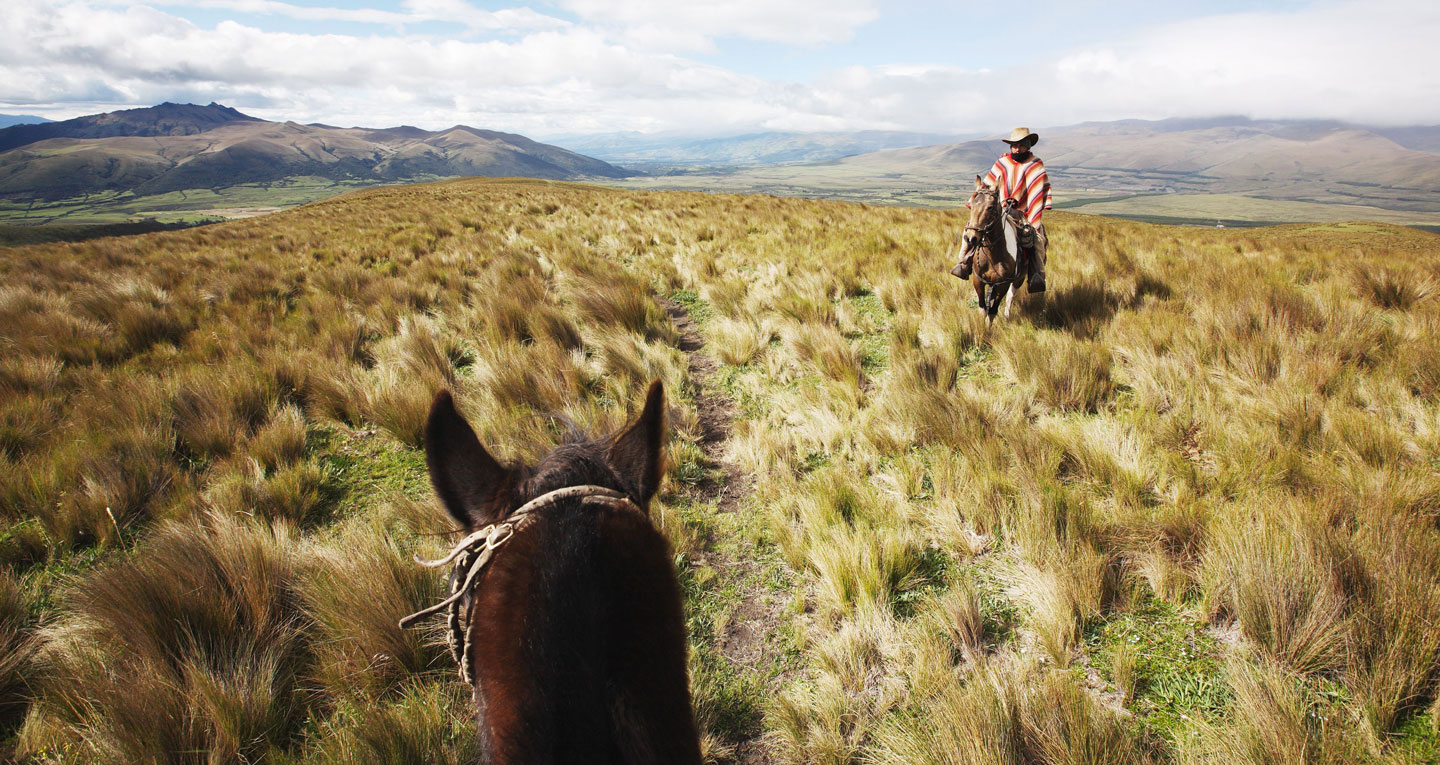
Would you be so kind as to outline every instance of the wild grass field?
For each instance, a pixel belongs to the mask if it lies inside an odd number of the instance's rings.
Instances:
[[[13,199],[0,200],[0,225],[25,226],[41,228],[63,225],[103,225],[142,221],[191,224],[222,219],[249,217],[299,205],[375,184],[307,176],[297,176],[267,183],[249,183],[213,189],[201,188],[138,196],[128,191],[120,193],[109,191],[50,201]]]
[[[754,196],[638,192],[542,182],[472,180],[360,191],[274,215],[167,233],[0,250],[0,756],[27,762],[470,762],[475,753],[472,707],[437,631],[401,632],[394,621],[440,596],[442,577],[409,561],[446,545],[417,444],[434,390],[449,386],[486,444],[508,459],[535,458],[563,435],[557,412],[592,432],[611,431],[633,413],[650,378],[664,379],[675,410],[667,481],[651,514],[674,544],[690,627],[692,687],[710,761],[806,763],[1430,762],[1440,755],[1436,693],[1440,662],[1440,237],[1380,224],[1229,231],[1171,228],[1057,213],[1051,217],[1050,293],[987,329],[969,290],[946,273],[962,217],[956,212]],[[712,370],[682,349],[673,305],[695,320]],[[723,444],[701,445],[702,414],[718,400],[730,402]]]

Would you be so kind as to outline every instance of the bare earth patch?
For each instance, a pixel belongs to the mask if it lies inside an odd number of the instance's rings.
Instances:
[[[736,410],[735,403],[717,390],[713,382],[719,366],[714,359],[702,352],[703,340],[695,322],[681,305],[667,300],[663,305],[681,335],[679,346],[687,355],[690,379],[696,383],[696,404],[701,435],[699,443],[707,463],[720,469],[724,477],[707,479],[696,488],[703,498],[715,500],[718,513],[734,513],[753,489],[753,478],[723,456]],[[761,571],[753,556],[731,555],[719,550],[714,539],[708,539],[706,557],[692,564],[713,566],[721,580],[743,583],[740,602],[719,640],[721,654],[742,672],[757,672],[774,658],[774,647],[767,638],[775,634],[783,604],[775,594],[758,585]],[[733,760],[744,765],[756,765],[773,762],[773,758],[761,737],[757,736],[749,740],[737,742]]]

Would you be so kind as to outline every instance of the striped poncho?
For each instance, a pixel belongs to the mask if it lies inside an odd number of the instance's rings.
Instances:
[[[1017,162],[1007,153],[999,158],[983,180],[987,185],[999,187],[1002,199],[1015,199],[1031,225],[1039,225],[1043,211],[1051,209],[1051,187],[1042,161],[1035,157],[1024,163]]]

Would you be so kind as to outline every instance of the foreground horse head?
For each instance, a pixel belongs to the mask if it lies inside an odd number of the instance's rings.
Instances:
[[[658,380],[651,385],[640,416],[612,437],[561,445],[533,467],[501,464],[483,447],[446,390],[436,395],[425,431],[427,465],[437,496],[467,536],[444,562],[458,561],[451,585],[458,599],[450,606],[452,642],[464,678],[473,683],[483,761],[495,763],[698,763],[701,759],[686,675],[685,624],[669,545],[650,522],[647,507],[662,478],[662,448],[666,433],[663,390]]]
[[[1001,300],[1008,293],[1013,297],[1012,285],[1018,272],[1015,261],[1006,242],[1004,226],[1004,209],[998,189],[986,185],[977,174],[975,187],[969,199],[970,215],[965,231],[966,246],[975,252],[972,281],[980,308],[993,323]],[[1007,302],[1006,313],[1008,317],[1009,306]]]

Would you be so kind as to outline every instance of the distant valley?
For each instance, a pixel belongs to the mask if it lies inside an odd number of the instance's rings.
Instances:
[[[0,224],[114,224],[139,220],[170,223],[261,214],[364,186],[474,176],[583,180],[632,188],[769,194],[951,208],[967,197],[975,174],[984,173],[1004,148],[997,137],[962,139],[937,134],[895,131],[795,133],[769,132],[709,138],[621,133],[561,136],[546,144],[518,135],[459,125],[435,132],[407,126],[380,129],[266,121],[215,103],[205,106],[173,104],[0,129]],[[1037,129],[1042,139],[1037,149],[1050,171],[1059,209],[1159,222],[1216,225],[1371,220],[1430,228],[1440,227],[1440,127],[1378,127],[1314,121],[1256,121],[1240,117],[1153,121],[1129,120]]]
[[[180,219],[195,211],[262,210],[307,201],[358,186],[462,176],[525,177],[559,180],[623,177],[629,173],[608,163],[517,135],[459,125],[435,132],[407,126],[377,129],[265,121],[215,103],[205,106],[169,104],[47,123],[17,125],[0,130],[0,220],[8,222],[111,222],[138,216]]]
[[[1057,192],[1057,205],[1078,211],[1166,222],[1245,224],[1249,223],[1369,219],[1423,226],[1440,225],[1440,127],[1376,128],[1329,122],[1252,121],[1241,117],[1206,120],[1125,121],[1036,129],[1043,136],[1035,152],[1044,159]],[[664,175],[632,178],[618,183],[628,187],[748,192],[928,206],[951,206],[965,199],[975,175],[985,173],[1005,146],[996,138],[879,151],[822,161],[725,168],[676,167]]]
[[[972,136],[896,131],[815,132],[808,133],[771,131],[724,137],[649,136],[638,133],[618,133],[556,137],[556,141],[575,151],[616,163],[653,172],[658,168],[699,165],[739,166],[794,162],[814,162],[891,149],[942,144]]]

